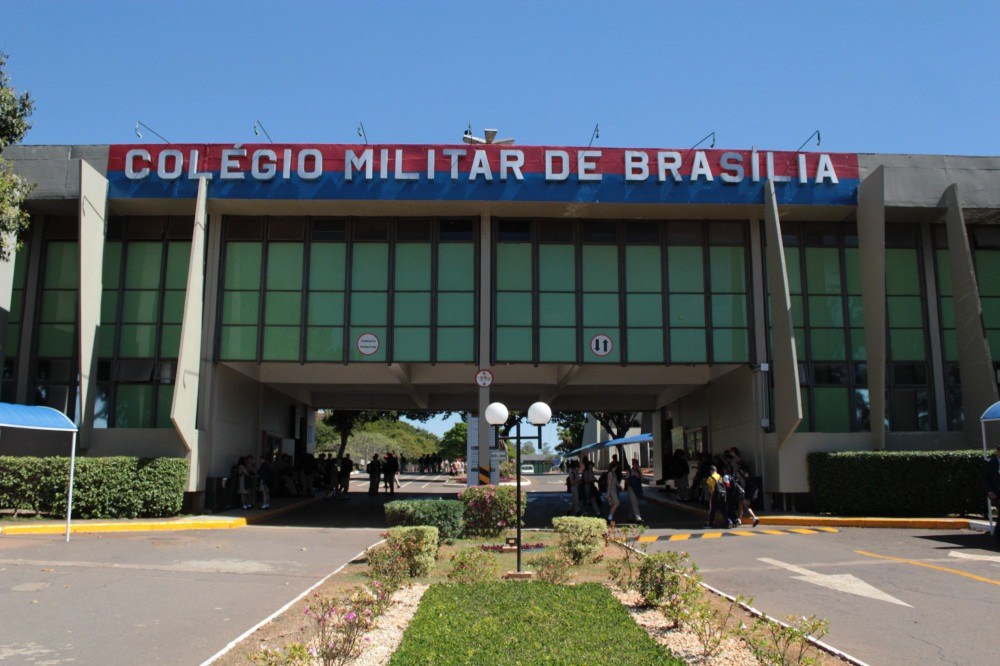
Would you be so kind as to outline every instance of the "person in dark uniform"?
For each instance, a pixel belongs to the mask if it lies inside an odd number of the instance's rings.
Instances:
[[[369,486],[368,494],[373,496],[378,494],[379,487],[379,483],[382,473],[382,466],[378,454],[374,454],[367,468],[370,483]]]
[[[1000,445],[998,445],[993,456],[988,459],[984,468],[983,477],[983,485],[989,499],[993,507],[996,507],[1000,496]],[[999,548],[1000,546],[1000,520],[994,522],[994,537]]]

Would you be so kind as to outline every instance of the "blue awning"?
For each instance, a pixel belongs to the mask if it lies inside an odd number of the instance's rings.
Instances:
[[[1000,420],[1000,402],[997,402],[988,408],[983,414],[980,421],[995,421]]]
[[[592,443],[556,457],[553,463],[557,465],[564,459],[610,447],[638,443],[648,443],[653,441],[653,436],[648,432],[643,434],[616,439]]]
[[[9,427],[42,430],[71,431],[76,431],[77,427],[66,415],[52,408],[43,406],[33,406],[5,403],[0,403],[0,427]]]

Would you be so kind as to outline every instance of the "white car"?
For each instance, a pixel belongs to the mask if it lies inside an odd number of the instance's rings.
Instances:
[[[533,465],[529,464],[521,464],[521,474],[534,474],[535,472]]]

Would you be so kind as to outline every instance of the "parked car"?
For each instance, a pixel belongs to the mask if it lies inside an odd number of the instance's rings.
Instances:
[[[521,464],[521,474],[535,474],[534,466],[530,464]]]

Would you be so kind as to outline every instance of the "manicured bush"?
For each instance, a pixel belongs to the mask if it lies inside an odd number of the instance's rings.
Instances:
[[[508,486],[496,486],[489,485],[469,487],[458,496],[464,505],[464,532],[466,536],[479,537],[498,537],[510,528],[516,528],[516,488]],[[519,518],[523,521],[523,515],[527,503],[526,494],[522,492],[521,514]]]
[[[392,551],[396,552],[406,561],[409,574],[413,578],[427,575],[436,561],[438,546],[438,528],[430,526],[403,526],[390,528],[386,534],[386,546]]]
[[[478,548],[470,547],[462,550],[451,557],[451,567],[447,575],[449,580],[456,582],[478,582],[497,578],[499,565],[495,556]]]
[[[421,525],[438,527],[439,536],[442,541],[450,541],[459,537],[463,529],[463,521],[464,507],[463,503],[457,500],[430,499],[428,500],[404,500],[389,502],[384,506],[387,522],[391,525],[416,526]]]
[[[594,583],[568,586],[541,582],[438,583],[428,589],[390,662],[392,666],[439,664],[553,664],[600,665],[624,663],[633,666],[683,664],[635,623],[624,606],[602,585]]]
[[[985,510],[985,497],[981,484],[981,472],[984,464],[982,450],[974,451],[812,453],[807,457],[810,489],[816,512],[843,515],[907,516],[982,515]]]
[[[180,513],[188,474],[187,460],[175,458],[143,459],[132,457],[81,457],[76,460],[73,497],[73,518],[125,518],[170,516]],[[43,458],[2,456],[0,460],[0,508],[61,517],[65,515],[70,459],[65,457],[49,457]]]
[[[575,564],[579,564],[585,560],[593,558],[602,550],[607,529],[606,522],[601,518],[565,516],[552,519],[553,527],[559,538],[559,547],[561,552]]]
[[[367,564],[367,575],[375,581],[380,583],[390,590],[394,590],[401,586],[409,574],[410,568],[408,560],[399,552],[391,548],[386,544],[382,544],[367,550],[366,554]]]

